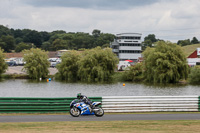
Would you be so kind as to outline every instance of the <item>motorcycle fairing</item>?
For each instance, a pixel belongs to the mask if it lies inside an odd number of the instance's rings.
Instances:
[[[101,102],[93,102],[92,105],[96,106],[97,105],[101,105]]]
[[[77,107],[81,112],[81,115],[94,115],[94,112],[91,113],[89,107],[89,105],[88,105],[83,102],[79,103],[78,103],[73,106]]]

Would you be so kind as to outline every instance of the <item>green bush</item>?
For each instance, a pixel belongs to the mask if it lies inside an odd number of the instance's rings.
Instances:
[[[147,82],[156,83],[175,83],[182,79],[187,79],[188,73],[188,65],[184,54],[181,48],[181,47],[176,44],[169,42],[167,42],[161,41],[157,43],[155,48],[149,48],[149,47],[145,50],[143,54],[144,54],[144,78],[145,78]]]
[[[122,71],[117,71],[116,73],[115,71],[111,78],[111,82],[117,82],[121,81],[122,82],[126,81],[125,78],[126,80],[124,73],[126,72]]]
[[[137,63],[136,65],[128,67],[130,68],[124,71],[126,72],[123,73],[124,77],[123,75],[124,80],[129,81],[139,81],[143,80],[143,63]]]
[[[74,81],[78,80],[78,62],[80,59],[80,53],[76,51],[71,51],[64,53],[61,57],[62,62],[55,67],[58,69],[58,73],[56,74],[56,78],[59,79],[67,81]]]
[[[100,49],[102,48],[98,47],[93,49],[83,51],[82,53],[74,51],[68,52],[67,52],[61,57],[62,61],[57,67],[58,68],[58,72],[56,75],[56,79],[59,79],[67,81],[74,81],[79,80],[89,82],[108,81],[109,81],[114,73],[114,71],[118,62],[118,58],[116,56],[112,51],[110,48]]]
[[[102,49],[99,47],[93,49],[84,51],[81,58],[79,62],[78,61],[79,67],[78,74],[82,82],[83,81],[91,82],[104,81],[109,81],[114,73],[114,71],[118,62],[118,60],[117,56],[113,53],[111,48],[108,48]]]
[[[194,84],[200,84],[200,66],[196,66],[192,68],[191,67],[191,71],[188,78],[189,83]]]
[[[50,65],[49,60],[48,62],[48,57],[47,52],[44,51],[40,49],[36,48],[37,49],[32,48],[29,50],[25,50],[23,51],[24,57],[23,55],[24,61],[27,63],[24,66],[24,68],[26,71],[28,75],[31,79],[35,79],[39,80],[41,78],[47,78],[48,74],[49,74],[49,70],[48,69]]]
[[[5,60],[5,56],[3,52],[4,50],[0,48],[0,75],[1,77],[2,73],[5,73],[7,68],[8,68],[8,66],[5,61],[4,58]]]

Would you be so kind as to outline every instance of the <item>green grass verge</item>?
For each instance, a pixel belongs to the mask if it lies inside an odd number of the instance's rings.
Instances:
[[[58,122],[38,122],[16,123],[0,123],[0,129],[2,133],[40,133],[38,132],[47,133],[59,133],[64,132],[62,133],[68,132],[72,133],[73,132],[82,132],[93,133],[91,132],[106,133],[126,132],[137,133],[167,133],[171,132],[176,133],[182,132],[183,133],[195,133],[199,132],[200,126],[200,121],[198,120],[174,120],[156,121],[148,120],[142,121],[144,120],[140,121],[88,121],[80,122],[82,121]]]

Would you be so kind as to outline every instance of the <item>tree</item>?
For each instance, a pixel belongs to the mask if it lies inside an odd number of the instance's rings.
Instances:
[[[65,34],[66,32],[62,30],[57,30],[55,31],[54,31],[50,34]]]
[[[192,44],[198,44],[199,42],[197,38],[195,37],[193,37],[193,39],[191,41]]]
[[[180,46],[177,45],[170,42],[166,42],[160,41],[156,44],[156,47],[154,48],[149,48],[149,47],[145,50],[143,54],[144,56],[144,76],[147,82],[160,83],[175,83],[179,81],[181,79],[186,79],[188,75],[188,67],[186,59],[184,54]]]
[[[3,72],[4,74],[8,66],[7,65],[4,59],[5,59],[5,56],[2,49],[0,47],[0,77]]]
[[[177,44],[181,46],[191,45],[189,44],[191,44],[190,39],[185,39],[187,40],[178,40]]]
[[[37,31],[33,30],[33,31],[28,32],[28,34],[26,34],[24,38],[24,42],[28,43],[32,43],[38,48],[40,48],[42,44],[42,38],[41,34]]]
[[[150,34],[144,38],[144,41],[149,40],[151,40],[152,43],[157,42],[156,36],[154,34]]]
[[[66,33],[66,31],[60,30],[55,31],[51,32],[50,33],[45,31],[39,32],[35,30],[27,29],[16,29],[16,30],[12,28],[10,29],[1,25],[0,26],[0,38],[3,36],[12,36],[14,40],[14,44],[18,45],[18,44],[23,42],[27,44],[32,43],[38,48],[41,48],[47,50],[57,50],[62,49],[77,50],[82,48],[89,49],[94,48],[98,46],[103,47],[107,47],[109,43],[113,41],[115,36],[112,34],[105,33],[101,33],[101,30],[95,29],[92,32],[92,36],[88,33],[80,32],[74,33],[76,32],[70,32]],[[12,49],[6,47],[8,46],[6,42],[0,40],[0,47],[1,47],[6,50],[4,51],[6,52],[10,52],[10,51],[15,49],[15,46],[12,46]]]
[[[15,38],[16,45],[17,44],[18,44],[24,41],[23,40],[23,39],[19,37]]]
[[[4,36],[11,35],[9,28],[6,27],[2,25],[0,25],[0,37],[4,35]]]
[[[15,49],[15,52],[20,52],[25,49],[29,50],[30,49],[33,47],[36,47],[32,44],[27,44],[23,42],[22,42],[18,44]]]
[[[12,29],[12,33],[15,38],[19,38],[17,37],[22,38],[23,37],[23,33],[22,30],[18,29],[14,30],[15,29]]]
[[[49,61],[46,59],[48,59],[47,52],[44,51],[40,49],[36,48],[37,49],[32,48],[29,50],[25,50],[23,51],[24,57],[23,55],[24,61],[27,63],[24,66],[24,68],[31,79],[34,79],[39,80],[39,78],[43,78],[43,79],[47,77],[49,72],[48,68],[50,65]]]
[[[149,40],[145,40],[143,43],[146,48],[148,45],[148,47],[152,47],[153,42],[152,41],[148,39]]]
[[[50,34],[47,32],[43,32],[45,31],[41,32],[40,33],[42,40],[42,42],[48,41],[50,38]]]
[[[6,51],[4,52],[12,52],[10,51],[15,49],[15,41],[14,37],[9,35],[7,36],[3,35],[2,37],[1,35],[0,42],[0,47]]]
[[[97,29],[94,29],[92,33],[92,34],[95,38],[100,36],[101,31]]]
[[[106,44],[110,44],[110,42],[112,42],[114,40],[115,36],[111,34],[109,34],[105,33],[107,34],[101,33],[99,37],[95,38],[94,39],[94,46],[93,44],[94,47],[101,46],[101,47]]]
[[[54,47],[53,46],[50,42],[46,41],[48,42],[43,42],[43,44],[41,46],[42,49],[46,51],[54,51]]]
[[[1,41],[1,38],[0,41],[0,48],[2,49],[6,48],[6,43]]]
[[[74,34],[74,35],[71,41],[70,42],[70,48],[73,48],[77,50],[77,49],[84,48],[88,49],[89,48],[93,48],[92,45],[93,41],[92,43],[92,36],[86,33],[78,33]]]
[[[68,45],[67,41],[60,39],[55,39],[57,40],[53,41],[53,45],[52,43],[54,49],[57,50],[65,49],[69,46]]]
[[[196,66],[192,68],[191,67],[191,71],[188,77],[189,77],[189,83],[194,84],[200,84],[200,77],[199,79],[200,73],[200,66]]]
[[[108,42],[107,44],[103,44],[102,47],[103,48],[111,47],[110,46],[110,44]]]
[[[144,50],[147,46],[152,47],[152,44],[158,41],[159,40],[155,38],[157,37],[153,34],[150,34],[144,38],[144,42],[143,43],[145,48],[143,48]]]
[[[108,81],[111,77],[114,72],[115,69],[118,62],[118,58],[116,56],[112,51],[112,49],[108,48],[102,49],[99,47],[93,49],[84,51],[82,56],[78,64],[79,64],[79,67],[78,74],[82,82],[83,81],[90,81],[88,82],[95,81]]]
[[[74,81],[78,80],[78,62],[80,59],[80,53],[76,51],[68,51],[70,52],[65,52],[61,57],[62,62],[56,66],[58,70],[58,72],[56,77],[58,77],[60,79],[67,81]]]
[[[141,81],[143,78],[143,63],[136,63],[138,64],[129,67],[129,69],[125,70],[124,74],[123,72],[123,77],[125,81]]]

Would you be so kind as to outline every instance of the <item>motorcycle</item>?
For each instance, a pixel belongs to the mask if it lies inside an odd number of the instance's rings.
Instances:
[[[92,108],[88,105],[84,103],[84,102],[77,99],[74,99],[70,104],[70,112],[71,116],[75,117],[79,117],[81,115],[94,115],[98,117],[102,117],[104,114],[104,110],[100,107],[98,106],[101,105],[101,102],[92,102],[92,104],[94,108]]]

